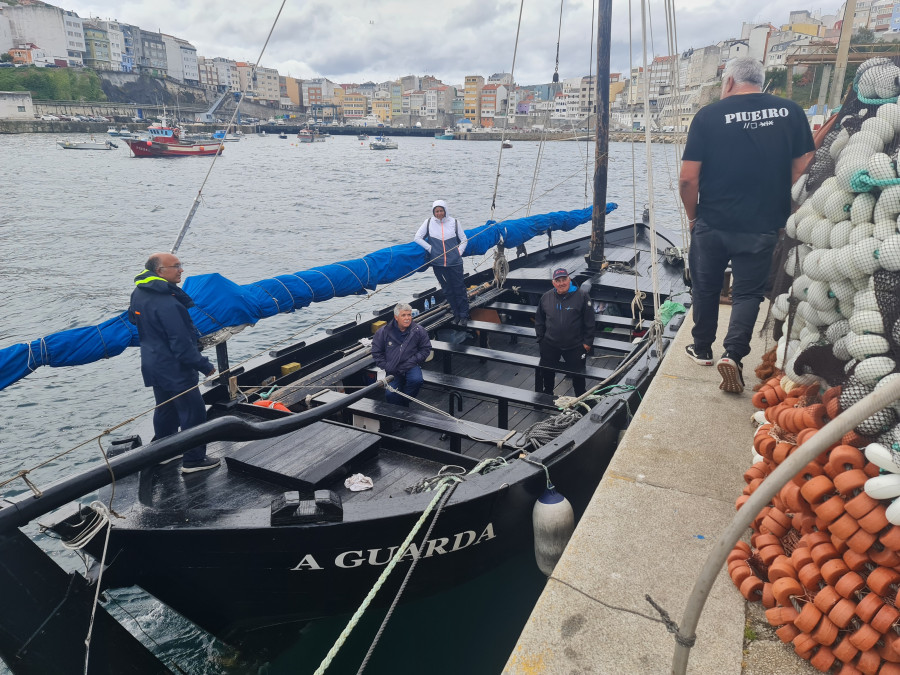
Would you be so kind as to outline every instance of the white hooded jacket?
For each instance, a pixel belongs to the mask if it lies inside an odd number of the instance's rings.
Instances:
[[[446,204],[443,200],[436,200],[432,206],[432,215],[436,207],[443,207],[445,211],[445,217],[440,220],[433,216],[425,220],[416,233],[415,242],[424,248],[434,258],[433,265],[448,266],[462,264],[461,258],[466,247],[467,239],[464,229],[455,218],[449,215]]]

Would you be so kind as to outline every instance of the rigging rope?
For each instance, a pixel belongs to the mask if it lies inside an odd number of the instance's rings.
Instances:
[[[378,579],[335,642],[313,675],[321,675],[326,671],[356,625],[402,557],[406,555],[412,540],[421,528],[428,516],[441,500],[444,494],[452,484],[461,481],[459,477],[450,475],[437,489],[435,495],[429,503],[401,545]]]
[[[224,137],[220,142],[220,150],[215,154],[208,170],[178,234],[170,252],[174,255],[178,250],[200,204],[203,190],[224,147]],[[281,4],[257,60],[252,69],[250,82],[255,81],[256,70],[266,50],[267,46],[287,0],[282,0]],[[226,134],[231,129],[244,97],[244,92],[242,89],[240,98],[226,128]]]

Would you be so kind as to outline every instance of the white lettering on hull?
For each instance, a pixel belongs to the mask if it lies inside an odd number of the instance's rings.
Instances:
[[[410,544],[401,557],[401,561],[406,559],[429,558],[435,555],[443,555],[474,546],[496,537],[492,523],[488,523],[480,535],[475,530],[467,530],[451,536],[428,540],[422,547],[415,543]],[[364,566],[383,566],[388,564],[397,553],[398,545],[387,548],[380,548],[364,550],[350,550],[339,553],[334,559],[334,567],[348,569]],[[313,554],[306,554],[291,571],[312,571],[325,569],[316,559]],[[452,547],[447,548],[452,543]]]

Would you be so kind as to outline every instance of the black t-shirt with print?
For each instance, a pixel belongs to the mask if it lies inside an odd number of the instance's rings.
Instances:
[[[712,228],[730,231],[753,232],[769,232],[783,227],[790,213],[791,161],[815,149],[807,117],[801,107],[792,101],[764,93],[733,95],[704,107],[697,112],[690,127],[682,160],[702,162],[700,175],[698,216]]]

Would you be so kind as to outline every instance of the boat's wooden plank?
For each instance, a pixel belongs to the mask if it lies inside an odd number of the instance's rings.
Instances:
[[[536,314],[536,306],[521,304],[494,301],[485,308],[503,312],[523,314],[532,316]],[[596,323],[630,328],[634,326],[634,321],[628,317],[623,317],[604,314],[596,314]],[[645,322],[642,320],[640,324],[640,328],[644,327]]]
[[[528,327],[509,324],[499,324],[495,323],[470,320],[467,326],[468,328],[486,332],[535,339],[536,335],[534,327]],[[616,352],[626,352],[631,350],[631,346],[630,342],[619,340],[614,340],[606,338],[596,337],[593,342],[594,348],[610,350]]]
[[[498,441],[508,435],[508,431],[503,429],[466,420],[458,422],[440,414],[421,411],[372,399],[362,399],[347,407],[348,411],[377,419],[395,421],[410,425],[423,426],[435,431],[447,433],[451,436],[451,450],[458,452],[461,437],[473,436],[492,442]],[[512,443],[514,436],[508,440]]]
[[[342,471],[349,465],[363,460],[377,452],[380,436],[360,430],[319,422],[283,437],[279,443],[273,444],[269,440],[248,444],[225,459],[230,471],[241,472],[292,489],[306,491],[312,490]]]
[[[499,361],[535,369],[539,367],[539,356],[529,356],[510,352],[465,345],[456,345],[440,341],[431,341],[433,350],[445,353],[445,358],[454,354],[468,356],[476,358]],[[609,369],[587,366],[584,375],[588,379],[602,380],[607,378],[613,373]],[[567,375],[579,374],[554,366],[553,371]],[[445,366],[445,370],[449,368]]]

